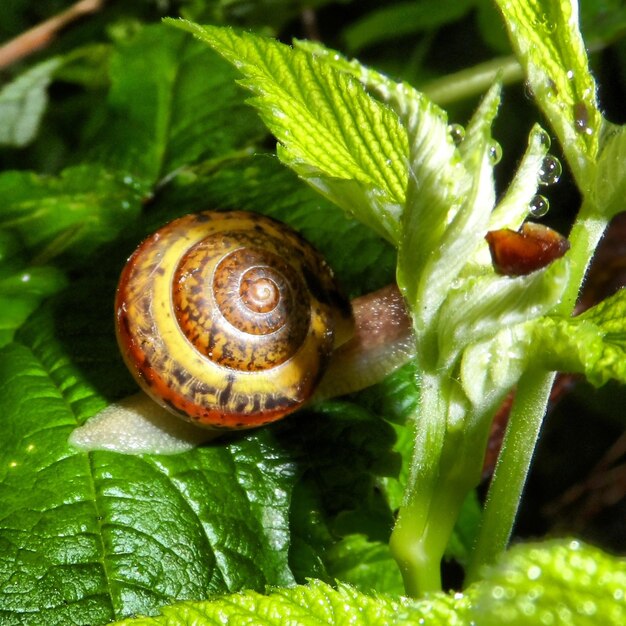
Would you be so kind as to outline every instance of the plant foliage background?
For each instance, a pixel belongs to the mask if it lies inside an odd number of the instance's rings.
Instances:
[[[401,602],[402,580],[387,546],[412,447],[411,429],[404,423],[418,397],[410,365],[364,393],[316,405],[277,425],[175,456],[127,456],[109,452],[79,453],[66,444],[72,430],[110,402],[135,391],[115,346],[111,304],[119,270],[139,240],[164,222],[189,212],[207,209],[246,209],[266,213],[294,225],[324,253],[350,295],[359,295],[393,281],[396,253],[382,237],[346,217],[277,161],[274,141],[238,85],[236,70],[201,43],[160,21],[163,16],[182,16],[200,23],[227,24],[289,40],[319,36],[326,44],[433,95],[450,93],[440,81],[454,72],[512,53],[501,17],[487,0],[399,2],[314,2],[231,0],[145,1],[104,3],[102,9],[72,25],[45,49],[4,69],[0,94],[0,584],[0,624],[101,624],[137,615],[155,615],[163,607],[184,600],[200,601],[226,593],[317,582],[264,608],[260,595],[237,596],[233,603],[270,621],[277,607],[307,624],[307,606],[326,599],[330,619],[350,621],[360,611],[362,623],[410,622],[422,615],[419,603]],[[593,510],[593,491],[584,490],[573,510],[550,514],[566,488],[581,483],[623,429],[624,391],[615,386],[596,392],[582,382],[548,419],[518,526],[518,536],[577,535],[611,552],[624,551],[624,501],[604,502]],[[619,2],[583,0],[580,13],[605,116],[623,124],[626,83],[625,10]],[[520,157],[530,128],[540,115],[514,71],[494,131],[504,153],[497,170],[504,186]],[[497,608],[492,589],[511,581],[511,571],[528,572],[528,554],[521,552],[507,564],[490,572],[469,606],[451,596],[441,597],[441,624],[477,617],[464,611],[482,610],[499,624],[520,617]],[[0,39],[6,40],[69,6],[69,2],[10,0],[1,8]],[[455,586],[475,535],[478,493],[468,499],[448,551],[447,585]],[[568,171],[558,185],[547,190],[551,205],[548,222],[565,233],[581,201]],[[582,561],[606,568],[610,601],[603,616],[623,604],[623,571],[601,554],[579,546]],[[453,122],[466,123],[482,92],[467,88],[444,104]],[[191,623],[198,606],[190,605],[171,613],[169,623]],[[373,600],[372,592],[391,594],[384,607]],[[571,597],[584,604],[586,590],[582,584]],[[519,607],[528,601],[527,588],[517,596]],[[217,605],[214,619],[231,610]]]

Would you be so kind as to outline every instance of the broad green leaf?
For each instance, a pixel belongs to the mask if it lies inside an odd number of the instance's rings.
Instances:
[[[371,540],[362,534],[351,534],[334,543],[325,552],[325,559],[329,575],[335,580],[340,580],[352,585],[360,591],[380,594],[384,593],[399,596],[404,593],[404,587],[400,571],[390,552],[388,542]]]
[[[406,186],[406,156],[408,152],[406,134],[397,117],[386,107],[370,98],[359,83],[305,52],[293,49],[276,41],[248,34],[238,35],[233,30],[199,26],[188,22],[169,22],[187,30],[212,47],[234,64],[244,76],[242,84],[256,94],[252,102],[257,107],[262,118],[281,144],[280,158],[333,201],[393,243],[398,239],[399,219]]]
[[[14,333],[45,298],[58,292],[66,285],[67,281],[63,273],[53,267],[37,266],[39,267],[25,268],[13,274],[0,278],[0,347],[12,340]]]
[[[346,585],[339,585],[336,589],[319,581],[311,581],[308,585],[287,589],[275,589],[268,595],[249,592],[217,599],[211,602],[177,605],[163,609],[161,618],[141,618],[119,622],[116,626],[180,626],[192,624],[220,625],[225,623],[234,624],[253,624],[257,626],[282,626],[287,623],[302,626],[329,624],[336,626],[392,626],[396,625],[419,626],[427,618],[429,623],[435,626],[460,626],[464,623],[455,615],[466,606],[463,598],[458,600],[442,594],[420,603],[381,595],[372,596],[361,593]]]
[[[420,92],[406,82],[397,82],[386,75],[362,64],[356,59],[350,59],[337,51],[310,40],[294,40],[295,47],[308,53],[332,68],[353,77],[361,83],[371,95],[383,103],[388,105],[398,116],[411,138],[417,129],[424,133],[430,126],[434,135],[442,124],[448,130],[446,112],[433,103]]]
[[[576,317],[570,318],[545,318],[533,326],[536,352],[553,370],[576,373],[583,373],[592,384],[599,386],[613,379],[626,383],[626,289],[621,289],[614,295]]]
[[[489,626],[523,625],[530,624],[558,624],[564,626],[620,626],[626,622],[626,561],[622,558],[612,557],[598,549],[575,541],[556,540],[549,542],[516,546],[504,555],[498,564],[484,571],[484,580],[467,590],[472,607],[468,616],[474,623]]]
[[[11,343],[0,352],[0,382],[3,443],[0,454],[0,601],[2,620],[8,623],[42,624],[81,621],[101,623],[114,619],[115,615],[107,589],[107,573],[102,560],[101,521],[92,494],[94,489],[88,458],[69,454],[65,439],[75,422],[71,406],[77,399],[76,389],[68,379],[65,398],[31,350]]]
[[[359,471],[350,476],[358,495],[374,485],[370,468],[384,455],[378,446],[392,437],[388,426],[372,417],[368,437],[360,421],[353,422],[350,437],[328,438],[330,415],[316,416],[322,454],[308,457],[307,436],[297,420],[208,447],[175,457],[130,457],[102,452],[85,455],[68,448],[67,438],[74,427],[106,405],[105,397],[115,398],[135,390],[116,349],[112,317],[112,305],[116,276],[123,262],[146,231],[181,213],[202,208],[260,208],[276,217],[287,219],[306,233],[314,236],[352,289],[389,280],[394,270],[391,248],[367,229],[348,220],[275,160],[262,156],[211,162],[184,170],[163,189],[138,224],[73,271],[85,278],[72,284],[72,289],[39,310],[16,334],[21,346],[9,346],[0,358],[1,386],[13,391],[0,397],[0,407],[5,435],[2,452],[24,470],[0,492],[0,543],[15,535],[28,544],[26,552],[1,550],[0,606],[9,608],[8,620],[32,608],[31,624],[84,622],[101,623],[135,613],[154,613],[159,606],[187,598],[202,599],[213,593],[291,583],[292,492],[298,475],[314,462],[324,462],[326,479],[343,475],[352,462]],[[46,477],[48,488],[60,501],[80,502],[87,512],[78,520],[70,509],[58,508],[66,526],[79,529],[70,536],[61,524],[49,530],[44,542],[36,526],[21,523],[26,513],[19,508],[22,484],[29,488],[39,480],[38,468],[30,466],[24,448],[32,442],[38,450],[55,448],[69,469],[67,475],[58,460]],[[95,546],[88,556],[48,572],[47,563],[57,560],[90,542]],[[35,579],[21,597],[4,590],[4,581],[23,570],[23,580]],[[45,401],[27,403],[33,397],[25,378],[32,370],[45,384]],[[46,512],[50,494],[43,490],[24,498],[25,505]],[[8,264],[18,251],[7,238],[3,277],[9,277],[22,266]],[[297,573],[303,579],[318,574],[310,560]],[[56,410],[61,411],[63,427],[41,430],[41,424],[54,423]],[[28,359],[12,359],[10,350],[17,350]],[[355,503],[345,499],[335,514]]]
[[[23,147],[33,141],[37,133],[48,102],[47,89],[55,72],[62,65],[62,59],[58,57],[53,57],[34,66],[0,89],[0,143],[15,147]]]
[[[354,625],[432,624],[436,626],[464,626],[478,624],[487,626],[545,624],[559,624],[563,626],[621,626],[626,618],[626,562],[577,541],[559,541],[520,545],[503,555],[498,564],[486,570],[481,581],[469,587],[466,592],[447,595],[439,593],[418,601],[362,594],[346,585],[340,585],[335,589],[320,581],[311,581],[308,585],[287,589],[276,589],[265,595],[249,592],[215,599],[211,602],[181,604],[164,608],[160,617],[121,621],[117,626],[184,626],[191,624],[253,623],[260,626],[269,626],[293,623],[305,626],[317,624]]]
[[[401,2],[375,10],[351,25],[345,31],[344,36],[348,49],[353,53],[367,46],[390,40],[394,40],[401,36],[434,29],[445,24],[459,19],[465,15],[475,3],[475,0],[424,0],[420,2]]]
[[[66,278],[59,269],[48,266],[33,266],[28,263],[27,258],[17,237],[9,232],[0,229],[0,347],[11,341],[15,332],[27,318],[45,298],[56,293],[66,286]]]
[[[144,27],[135,38],[118,46],[110,60],[111,88],[108,97],[107,116],[100,131],[92,141],[92,155],[112,168],[129,172],[141,180],[153,182],[169,175],[178,168],[200,160],[227,154],[244,148],[263,136],[264,132],[256,116],[244,103],[242,95],[234,82],[235,74],[231,68],[203,46],[184,35],[162,25]]]
[[[385,478],[397,475],[401,460],[392,449],[394,436],[392,428],[373,414],[353,403],[333,401],[319,407],[317,416],[311,415],[306,421],[306,440],[297,429],[286,433],[288,439],[302,448],[300,460],[304,473],[292,500],[292,532],[297,539],[290,560],[299,582],[304,582],[307,573],[300,559],[317,570],[317,576],[329,580],[336,578],[356,585],[361,591],[374,589],[401,592],[402,586],[397,568],[388,551],[388,540],[393,524],[393,517],[382,486]],[[342,459],[337,462],[338,453]]]
[[[0,195],[2,206],[0,214],[0,227],[19,233],[26,246],[40,260],[46,260],[63,253],[74,258],[82,259],[100,245],[114,238],[124,227],[135,219],[139,211],[142,189],[131,177],[110,172],[99,166],[86,165],[65,169],[59,177],[41,176],[30,172],[10,171],[0,174]]]
[[[548,119],[559,139],[570,166],[580,188],[586,192],[593,178],[603,120],[596,99],[596,84],[590,72],[584,44],[579,29],[578,0],[535,0],[521,2],[517,0],[496,0],[503,15],[515,51],[526,72],[527,79],[537,103]]]
[[[4,444],[2,450],[0,501],[0,603],[9,622],[30,613],[29,624],[83,622],[99,623],[138,613],[154,613],[159,606],[187,598],[203,599],[209,594],[244,588],[262,589],[268,584],[288,585],[293,581],[287,562],[289,539],[289,496],[295,468],[288,451],[275,446],[269,429],[241,440],[172,457],[127,456],[104,452],[87,455],[72,450],[66,442],[71,429],[91,412],[97,399],[81,373],[55,342],[54,329],[42,316],[28,329],[33,348],[12,344],[4,348],[0,362],[0,411],[3,417]],[[79,330],[74,326],[66,330],[65,341]]]

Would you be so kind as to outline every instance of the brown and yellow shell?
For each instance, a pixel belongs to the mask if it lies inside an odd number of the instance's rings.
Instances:
[[[323,373],[334,346],[348,338],[352,327],[349,302],[340,294],[330,269],[316,250],[287,226],[261,215],[238,211],[234,212],[204,212],[183,217],[161,228],[138,247],[122,272],[116,296],[116,326],[118,341],[126,364],[144,391],[165,408],[185,419],[209,428],[245,429],[272,422],[299,408],[313,393]]]

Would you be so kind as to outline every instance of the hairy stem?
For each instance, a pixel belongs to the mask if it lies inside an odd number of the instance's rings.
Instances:
[[[498,555],[506,549],[514,524],[536,443],[546,410],[555,374],[541,370],[529,370],[520,378],[501,451],[498,459],[485,506],[478,538],[466,576],[466,582],[470,583],[476,580],[482,566],[495,560]]]
[[[481,567],[494,561],[498,554],[505,550],[512,532],[523,490],[540,430],[546,412],[555,373],[540,370],[528,370],[519,381],[507,429],[485,505],[480,532],[467,573],[466,582],[471,583],[478,577]],[[557,314],[570,315],[574,308],[586,272],[595,250],[608,224],[608,220],[600,215],[595,205],[586,198],[570,234],[570,280],[560,303],[555,310]]]
[[[483,460],[472,447],[471,454],[465,454],[462,429],[447,424],[450,392],[446,387],[450,378],[438,372],[421,375],[420,408],[415,447],[403,505],[400,510],[390,541],[391,551],[401,570],[407,595],[416,597],[441,590],[441,561],[467,493],[478,481]]]

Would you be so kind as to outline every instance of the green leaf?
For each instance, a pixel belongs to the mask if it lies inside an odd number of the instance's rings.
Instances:
[[[45,298],[56,293],[66,286],[66,278],[60,270],[47,266],[32,266],[27,262],[27,258],[17,237],[9,232],[0,229],[0,348],[11,341],[15,332],[27,318]]]
[[[566,286],[569,274],[567,262],[559,260],[547,267],[525,276],[514,277],[489,275],[474,278],[460,284],[458,288],[451,291],[442,308],[438,323],[439,348],[442,362],[450,364],[461,349],[470,344],[495,337],[499,330],[545,315],[557,304]],[[464,381],[464,387],[472,385],[471,381]]]
[[[544,159],[550,147],[550,139],[548,133],[536,124],[530,132],[527,149],[506,192],[490,216],[489,225],[489,230],[496,230],[504,228],[518,229],[528,215],[529,206],[540,182],[544,163]]]
[[[275,41],[248,34],[238,35],[232,30],[201,26],[181,21],[170,23],[188,30],[232,62],[245,77],[241,83],[256,95],[252,102],[257,107],[262,118],[281,144],[279,156],[302,177],[337,204],[393,243],[398,239],[398,224],[406,186],[406,156],[408,152],[406,134],[397,117],[386,107],[369,97],[360,84],[313,56]]]
[[[70,449],[66,440],[74,427],[107,405],[105,398],[116,398],[136,390],[116,349],[112,315],[112,303],[118,269],[144,233],[181,213],[199,208],[261,209],[300,228],[323,248],[349,286],[356,290],[365,285],[379,286],[393,276],[392,248],[361,225],[350,222],[274,159],[263,156],[212,161],[180,172],[150,204],[150,209],[129,230],[73,270],[85,279],[73,281],[71,290],[41,308],[16,334],[21,346],[10,346],[0,357],[0,388],[11,390],[0,398],[0,408],[5,436],[1,454],[9,461],[18,460],[23,471],[0,489],[0,546],[17,534],[28,550],[0,551],[0,607],[9,609],[0,619],[17,619],[27,609],[33,612],[29,624],[64,623],[101,623],[135,613],[154,613],[159,606],[187,598],[204,599],[210,594],[245,588],[264,589],[267,584],[285,585],[293,583],[291,545],[294,520],[292,494],[300,473],[318,461],[325,463],[326,480],[341,476],[348,453],[360,470],[350,475],[356,496],[343,501],[345,511],[375,482],[370,471],[380,455],[380,444],[393,438],[388,426],[370,416],[370,429],[355,419],[346,437],[331,438],[330,415],[317,417],[321,454],[309,459],[306,439],[297,420],[260,431],[174,457],[131,457],[101,452],[85,455]],[[39,450],[59,450],[45,483],[58,500],[81,503],[87,511],[82,519],[60,506],[66,526],[79,529],[70,536],[60,522],[43,539],[37,527],[29,524],[19,506],[21,500],[35,511],[47,511],[49,494],[39,489],[36,502],[21,490],[39,481],[38,469],[28,464],[25,449],[32,441]],[[20,253],[14,238],[8,238],[0,264],[0,281],[20,271],[22,264],[12,260]],[[88,556],[48,572],[48,563],[88,542],[95,546]],[[5,590],[5,581],[19,572],[32,583],[20,598]],[[27,376],[31,370],[45,383],[43,400],[33,402]],[[320,548],[314,541],[315,555],[297,571],[302,580],[317,573],[312,563]],[[12,359],[10,350],[25,351],[26,360]],[[56,411],[61,411],[64,427],[54,428]],[[341,490],[339,486],[329,491],[331,502]],[[31,561],[39,564],[40,570],[30,569]],[[90,591],[97,583],[99,596]]]
[[[491,124],[496,114],[499,102],[499,86],[495,86],[486,96],[469,126],[463,149],[456,150],[447,128],[442,122],[436,128],[429,124],[419,124],[411,135],[411,176],[407,193],[407,205],[404,216],[404,236],[399,250],[398,269],[398,284],[405,292],[407,300],[420,317],[414,321],[418,334],[428,331],[452,283],[483,239],[494,203],[493,164],[490,156],[491,144]]]
[[[503,555],[498,564],[485,570],[483,580],[469,587],[466,592],[449,595],[438,593],[419,601],[361,594],[347,585],[340,585],[335,589],[320,581],[311,581],[308,585],[287,589],[277,589],[266,595],[249,592],[216,599],[211,602],[181,604],[164,608],[160,617],[121,621],[117,626],[185,626],[192,623],[213,624],[254,622],[260,626],[280,625],[291,622],[305,626],[317,624],[352,625],[432,624],[436,626],[463,626],[474,623],[487,626],[543,624],[560,624],[564,626],[622,626],[626,617],[626,561],[608,555],[599,550],[576,541],[558,541],[520,545]]]
[[[0,118],[2,122],[0,126],[0,144],[16,147],[22,147],[31,143],[36,136],[48,102],[47,89],[55,72],[62,65],[62,58],[54,57],[34,66],[3,87],[0,91]]]
[[[467,590],[471,600],[472,608],[468,615],[475,623],[487,626],[523,625],[528,624],[558,624],[564,626],[620,626],[626,622],[626,560],[610,556],[597,549],[577,541],[557,540],[550,542],[517,546],[504,555],[499,564],[484,571],[484,577],[481,582]]]
[[[290,559],[301,583],[311,575],[296,559],[304,559],[315,567],[317,576],[329,580],[337,578],[355,585],[362,591],[373,590],[401,593],[402,584],[398,569],[388,550],[388,539],[394,521],[383,488],[385,478],[397,475],[401,458],[391,449],[394,437],[392,427],[355,403],[332,401],[320,406],[316,415],[307,416],[306,441],[294,420],[294,428],[285,432],[290,449],[301,448],[299,459],[304,473],[292,500],[292,531],[297,539]],[[342,463],[337,464],[338,453]]]
[[[476,2],[473,0],[424,0],[420,2],[401,2],[374,11],[349,26],[343,34],[350,52],[354,53],[365,47],[389,40],[394,40],[401,36],[435,29],[445,24],[459,19],[465,15]]]
[[[49,259],[63,253],[80,259],[103,243],[111,240],[136,217],[139,211],[142,189],[131,177],[110,172],[99,166],[86,165],[65,169],[59,177],[42,176],[29,172],[8,171],[0,174],[0,196],[3,200],[2,210],[0,214],[0,227],[19,233],[28,248],[35,253],[40,261]]]
[[[533,328],[533,343],[536,347],[536,355],[554,370],[575,373],[583,373],[592,384],[599,386],[613,379],[626,383],[626,289],[620,289],[616,294],[574,318],[546,318],[539,320]]]
[[[296,471],[290,451],[279,446],[268,428],[243,439],[171,457],[127,456],[104,452],[85,454],[72,450],[66,441],[72,429],[103,404],[93,386],[116,376],[110,362],[118,362],[112,332],[101,338],[102,331],[93,327],[94,313],[109,319],[109,298],[95,295],[96,286],[77,285],[54,306],[55,317],[47,306],[16,337],[29,346],[9,344],[0,355],[0,413],[3,419],[4,441],[0,457],[0,604],[8,621],[30,613],[29,624],[82,622],[99,623],[139,613],[154,613],[159,606],[186,598],[203,599],[207,594],[293,583],[288,563],[290,494]],[[86,361],[88,349],[94,350],[94,357]]]
[[[597,177],[591,190],[592,198],[596,206],[601,208],[603,215],[609,218],[625,210],[623,200],[626,193],[626,127],[620,126],[607,125],[606,131],[603,139],[600,154],[598,160]]]
[[[397,624],[418,625],[426,618],[434,625],[459,626],[463,623],[457,619],[455,614],[464,602],[441,594],[421,603],[393,599],[382,595],[375,597],[363,594],[346,585],[339,585],[336,589],[319,581],[311,581],[309,585],[296,587],[292,589],[277,589],[267,596],[249,592],[231,596],[204,603],[182,604],[164,609],[160,618],[142,618],[120,622],[116,626],[181,626],[193,623],[211,625],[253,623],[257,626],[282,626],[287,623],[305,626],[327,624],[338,626],[392,626]]]
[[[511,41],[518,57],[525,69],[527,79],[537,102],[560,140],[569,165],[581,190],[588,191],[589,182],[593,180],[595,162],[597,158],[602,121],[596,98],[596,84],[590,72],[584,44],[578,26],[578,0],[537,0],[522,2],[515,0],[496,0],[504,17]]]
[[[0,278],[0,347],[12,340],[14,333],[45,298],[59,292],[66,284],[66,278],[58,269],[51,267],[26,268],[11,275]]]
[[[142,28],[136,37],[118,46],[110,60],[111,88],[108,98],[108,113],[100,131],[92,141],[92,155],[111,168],[129,172],[143,181],[154,182],[170,174],[179,167],[244,148],[263,136],[264,132],[256,116],[244,103],[241,92],[234,83],[235,74],[229,66],[199,43],[161,24]]]

